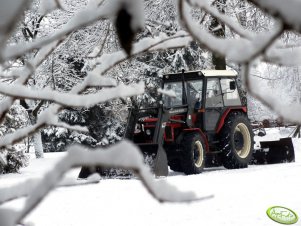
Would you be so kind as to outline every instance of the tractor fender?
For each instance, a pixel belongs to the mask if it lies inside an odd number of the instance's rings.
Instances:
[[[204,133],[200,128],[187,128],[189,129],[185,129],[183,130],[184,134],[186,132],[196,132],[200,134],[203,139],[205,143],[206,147],[205,146],[206,153],[209,153],[209,145],[207,137]]]
[[[218,134],[221,130],[224,125],[225,121],[225,120],[229,114],[230,113],[235,111],[239,111],[242,112],[247,113],[247,107],[245,106],[243,107],[233,107],[229,108],[223,112],[223,113],[218,123],[218,126],[216,128],[216,133]]]

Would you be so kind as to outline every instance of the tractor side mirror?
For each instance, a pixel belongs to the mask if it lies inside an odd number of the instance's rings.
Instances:
[[[236,85],[235,81],[230,81],[229,86],[230,86],[230,90],[235,90],[236,89]]]

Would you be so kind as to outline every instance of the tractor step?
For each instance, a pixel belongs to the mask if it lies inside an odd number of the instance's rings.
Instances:
[[[259,149],[255,149],[253,155],[253,157],[250,163],[251,164],[272,164],[290,162],[294,162],[295,160],[294,146],[293,145],[292,140],[289,136],[288,138],[281,138],[280,140],[274,141],[261,141],[260,144],[261,148]]]

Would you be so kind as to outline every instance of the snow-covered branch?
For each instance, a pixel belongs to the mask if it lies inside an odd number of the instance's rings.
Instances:
[[[277,46],[274,46],[267,51],[265,53],[263,56],[263,60],[270,63],[274,64],[290,66],[296,66],[300,65],[301,59],[301,49],[300,47],[292,48],[277,48]]]
[[[281,0],[248,0],[257,6],[261,9],[265,10],[267,13],[281,20],[285,26],[286,29],[291,29],[300,32],[301,30],[301,19],[300,14],[301,2],[298,0],[283,1]]]
[[[97,104],[117,98],[128,96],[132,96],[142,94],[144,91],[144,83],[138,83],[140,84],[126,85],[122,84],[114,88],[106,88],[93,94],[81,95],[72,94],[55,91],[48,89],[38,90],[34,90],[24,87],[26,86],[14,84],[14,85],[0,84],[0,93],[13,97],[20,99],[28,99],[43,100],[52,101],[59,104],[66,106],[79,107],[90,107]],[[96,84],[90,83],[90,86]],[[100,81],[99,84],[103,84]],[[113,84],[112,82],[108,84]]]
[[[23,182],[8,187],[2,188],[0,190],[0,205],[13,200],[28,196],[30,195],[40,181],[40,179],[30,179]],[[58,182],[57,187],[69,187],[86,185],[98,183],[99,182],[101,178],[100,178],[99,174],[92,174],[85,180],[79,180],[71,178],[65,178],[61,181]],[[22,189],[19,188],[21,187]]]
[[[288,122],[296,123],[297,124],[301,124],[300,111],[301,113],[301,105],[299,104],[293,104],[295,105],[284,103],[286,102],[280,102],[272,90],[270,91],[263,87],[258,86],[258,84],[253,82],[252,81],[250,77],[250,64],[245,64],[242,68],[242,74],[245,80],[245,86],[248,92],[254,97],[259,100],[265,105],[271,109]]]
[[[85,149],[84,147],[77,145],[69,147],[68,154],[64,157],[54,166],[53,170],[49,171],[33,188],[29,182],[24,183],[26,193],[19,194],[22,195],[28,195],[23,208],[19,211],[14,212],[10,212],[10,216],[7,220],[6,226],[12,226],[22,221],[24,217],[32,211],[46,196],[50,191],[54,189],[67,171],[72,168],[84,165],[87,166],[103,166],[130,169],[134,171],[136,175],[140,178],[145,187],[154,198],[161,202],[188,202],[208,199],[214,197],[211,195],[204,197],[197,197],[194,193],[179,191],[178,188],[167,183],[163,180],[154,180],[153,176],[148,167],[146,167],[143,161],[143,157],[139,149],[130,142],[126,141],[123,141],[113,146],[104,151],[101,149]],[[0,216],[3,216],[3,212],[8,213],[4,210],[0,210]],[[10,195],[6,194],[6,198]]]
[[[24,1],[13,2],[1,1],[0,4],[0,12],[1,16],[0,29],[0,49],[2,50],[6,44],[6,41],[10,38],[10,34],[14,31],[15,27],[19,21],[20,17],[22,17],[23,13],[23,12],[28,5],[29,5],[31,1],[26,1],[22,0]],[[2,54],[0,50],[0,62],[4,61]]]
[[[251,40],[253,38],[254,34],[251,32],[243,28],[239,23],[228,16],[219,12],[219,11],[211,5],[208,1],[204,0],[190,0],[189,2],[192,6],[196,7],[196,6],[202,9],[203,9],[209,14],[217,18],[231,29],[236,33],[242,37],[246,38]]]
[[[191,16],[189,16],[190,10],[188,3],[184,0],[179,0],[179,5],[180,17],[184,27],[185,27],[192,36],[199,44],[212,51],[226,57],[228,60],[233,61],[239,63],[243,63],[248,62],[259,56],[261,54],[269,47],[273,44],[273,42],[283,33],[283,28],[280,22],[276,24],[274,29],[268,32],[263,34],[259,34],[255,36],[249,40],[244,38],[234,39],[222,39],[218,38],[201,28],[192,20]],[[230,24],[232,24],[230,20],[226,20],[223,16],[224,21]]]
[[[63,37],[68,35],[75,30],[81,27],[89,24],[97,20],[102,19],[106,19],[110,18],[110,13],[111,13],[109,9],[103,7],[97,8],[93,5],[89,5],[87,8],[79,12],[71,19],[69,21],[64,27],[56,32],[52,35],[44,38],[41,38],[29,44],[24,44],[24,43],[8,46],[2,51],[2,58],[0,58],[0,62],[6,61],[15,58],[24,54],[34,49],[37,49],[56,41],[62,39]]]
[[[94,105],[98,103],[110,100],[114,98],[137,95],[144,92],[144,83],[139,84],[126,86],[127,85],[119,85],[118,87],[114,88],[107,89],[97,93],[84,96],[75,95],[69,94],[57,94],[58,96],[53,95],[52,99],[46,96],[51,95],[53,91],[49,91],[49,93],[43,91],[38,94],[34,92],[32,94],[40,96],[41,100],[45,95],[45,99],[49,100],[57,100],[58,103],[61,103],[65,106],[89,106]],[[8,134],[0,138],[0,147],[15,143],[32,134],[37,130],[46,125],[56,125],[58,124],[56,115],[62,106],[58,104],[53,105],[40,114],[36,124],[23,128],[16,130],[13,134]]]
[[[100,57],[95,59],[95,63],[100,63],[100,65],[96,67],[92,72],[100,75],[104,74],[111,69],[116,65],[134,56],[144,53],[152,51],[157,51],[165,49],[171,49],[184,47],[188,45],[192,40],[192,38],[188,36],[188,34],[182,31],[181,31],[176,34],[170,37],[166,36],[164,33],[159,36],[154,38],[145,38],[141,40],[133,45],[133,50],[131,56],[126,55],[123,51],[119,51],[109,54],[104,54]]]
[[[61,40],[53,42],[47,45],[46,45],[42,48],[40,50],[34,58],[23,67],[19,69],[15,70],[12,70],[9,74],[13,76],[18,76],[18,78],[15,83],[16,84],[18,85],[25,84],[35,70],[35,68],[39,66],[55,49],[64,39],[61,39]],[[12,97],[8,97],[0,101],[0,122],[2,121],[6,113],[12,105],[16,98]]]

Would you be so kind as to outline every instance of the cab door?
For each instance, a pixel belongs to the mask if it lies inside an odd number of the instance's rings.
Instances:
[[[217,125],[218,121],[221,116],[224,104],[223,105],[223,100],[220,82],[220,79],[216,78],[208,78],[206,82],[205,103],[205,109],[204,120],[205,130],[208,131],[214,131]]]

